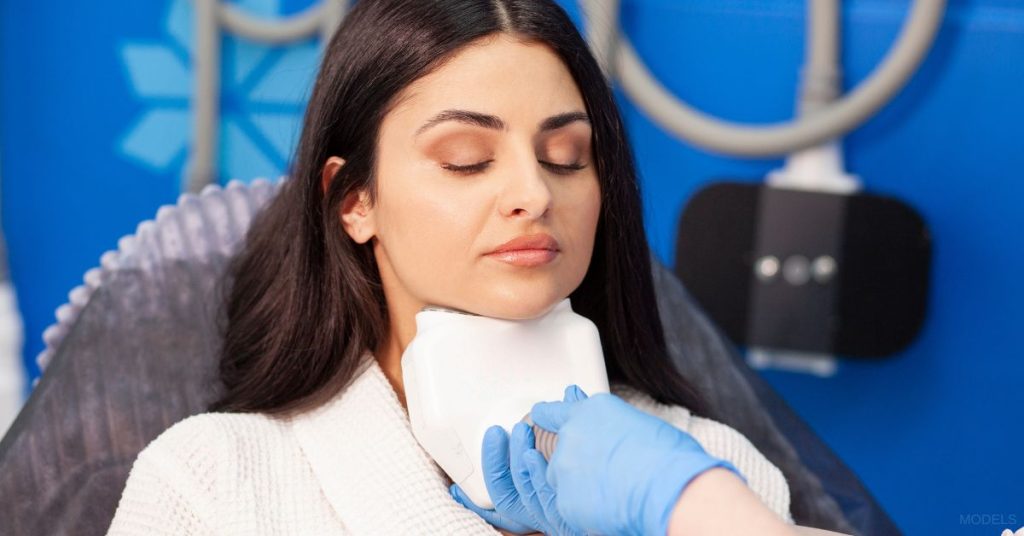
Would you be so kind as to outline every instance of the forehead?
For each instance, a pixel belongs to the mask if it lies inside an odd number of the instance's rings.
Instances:
[[[455,108],[467,109],[500,116],[514,128],[519,120],[534,124],[537,118],[575,110],[584,111],[583,99],[569,70],[558,56],[547,46],[541,43],[521,41],[505,34],[497,34],[477,41],[461,49],[438,68],[412,83],[400,93],[388,118],[397,121],[418,121],[441,110]]]

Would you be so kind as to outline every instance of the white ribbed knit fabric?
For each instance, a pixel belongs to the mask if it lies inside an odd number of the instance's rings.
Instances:
[[[416,442],[405,411],[376,360],[368,352],[363,369],[345,390],[318,409],[285,420],[259,414],[206,413],[185,418],[158,436],[136,457],[108,535],[204,534],[401,535],[419,534],[496,536],[500,533],[478,516],[452,500],[447,489],[451,481]],[[746,477],[749,486],[767,506],[791,523],[788,486],[781,472],[757,451],[746,438],[728,426],[692,415],[682,407],[661,405],[642,393],[624,387],[612,390],[638,408],[655,415],[691,434],[711,455],[731,461]]]

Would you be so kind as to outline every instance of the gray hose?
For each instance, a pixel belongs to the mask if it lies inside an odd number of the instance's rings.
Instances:
[[[339,2],[326,1],[310,7],[304,11],[281,20],[269,21],[250,16],[232,4],[218,4],[218,16],[225,29],[229,32],[256,41],[271,44],[281,44],[305,38],[318,33],[325,41],[329,39],[330,33],[339,21],[338,14],[344,12],[346,6]],[[330,20],[325,26],[325,18]]]
[[[798,115],[807,115],[827,107],[839,97],[841,88],[841,79],[839,51],[840,35],[840,0],[807,0],[807,42],[800,95],[798,102]]]
[[[322,48],[328,42],[348,9],[351,0],[324,0],[300,13],[276,20],[266,20],[251,16],[237,7],[218,0],[195,0],[195,72],[193,106],[195,113],[193,130],[194,140],[187,171],[187,190],[194,193],[201,191],[206,185],[217,182],[217,158],[216,147],[219,136],[220,114],[219,108],[221,56],[220,42],[222,31],[258,42],[277,45],[319,35]]]
[[[780,155],[823,143],[841,136],[857,127],[884,106],[906,83],[919,66],[933,42],[943,17],[946,0],[915,0],[898,38],[885,58],[872,74],[847,96],[824,109],[792,121],[762,126],[751,126],[725,121],[703,113],[678,100],[656,80],[646,67],[626,36],[618,34],[617,3],[603,0],[580,0],[587,20],[587,36],[592,45],[600,47],[617,40],[617,48],[608,56],[614,61],[602,65],[606,73],[615,73],[626,93],[649,118],[666,130],[709,150],[741,156],[756,157]],[[603,52],[597,54],[600,62]]]

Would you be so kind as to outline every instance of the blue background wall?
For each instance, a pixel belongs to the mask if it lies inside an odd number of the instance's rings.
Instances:
[[[837,376],[826,379],[775,371],[763,373],[861,477],[907,533],[994,534],[1024,525],[1024,463],[1021,459],[1024,362],[1020,361],[1024,258],[1019,237],[1024,227],[1024,211],[1015,209],[1024,190],[1024,8],[1017,0],[954,0],[935,47],[922,69],[894,102],[845,141],[848,166],[871,191],[898,196],[915,206],[932,225],[935,251],[929,319],[919,340],[903,354],[878,362],[841,361]],[[11,268],[26,324],[25,366],[36,375],[33,358],[42,348],[40,334],[85,270],[96,265],[100,254],[179,194],[188,132],[190,5],[187,0],[67,2],[58,10],[48,3],[0,1],[0,137],[3,227],[9,243]],[[715,115],[734,120],[769,123],[790,118],[803,40],[802,0],[623,0],[623,26],[654,73],[679,96]],[[225,44],[225,86],[221,173],[226,177],[279,176],[293,146],[304,101],[316,67],[316,42],[276,49],[230,39]],[[668,265],[674,257],[674,229],[681,207],[695,190],[719,176],[757,181],[780,160],[741,160],[705,153],[658,130],[625,99],[620,99],[640,163],[651,245]],[[850,0],[844,3],[844,60],[848,88],[866,76],[888,49],[908,9],[906,0]],[[295,14],[311,0],[249,0],[238,2],[251,12],[267,15]]]

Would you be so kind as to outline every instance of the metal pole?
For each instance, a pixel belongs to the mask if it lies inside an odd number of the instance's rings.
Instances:
[[[197,192],[207,185],[216,182],[217,157],[215,149],[219,135],[220,65],[221,61],[220,38],[218,15],[218,0],[195,0],[195,32],[196,46],[195,50],[194,113],[194,128],[193,145],[188,169],[187,190],[191,192]]]

